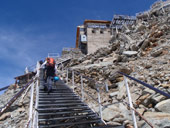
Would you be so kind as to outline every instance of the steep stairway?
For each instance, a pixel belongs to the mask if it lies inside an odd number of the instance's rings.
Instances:
[[[52,90],[52,92],[48,94],[48,93],[44,91],[43,82],[40,82],[39,92],[38,111],[38,122],[39,128],[100,128],[111,127],[113,128],[113,126],[106,126],[101,120],[99,116],[88,107],[88,105],[83,102],[82,101],[79,96],[74,93],[71,89],[60,80],[53,85]],[[118,128],[124,128],[122,127],[115,127]]]

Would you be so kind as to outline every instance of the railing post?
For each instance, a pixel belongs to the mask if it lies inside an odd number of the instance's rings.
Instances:
[[[36,69],[37,73],[36,76],[39,77],[40,75],[40,67],[41,67],[39,62],[37,62]]]
[[[128,97],[129,105],[130,103],[130,108],[133,108],[134,108],[132,102],[131,96],[128,84],[127,79],[124,75],[123,78],[124,76],[124,82],[125,84]],[[131,109],[133,122],[134,124],[134,128],[137,128],[137,124],[135,115],[135,111],[132,109]]]
[[[83,78],[81,74],[81,91],[82,97],[82,101],[84,101],[84,92],[83,89],[84,91],[83,84]]]
[[[68,85],[68,68],[67,70],[66,81]]]
[[[74,90],[74,71],[72,71],[72,82],[73,92]]]
[[[28,67],[26,67],[25,70],[25,74],[29,73]]]
[[[102,112],[102,108],[100,95],[100,90],[98,86],[97,85],[97,89],[98,101],[99,107],[100,117],[102,121],[103,119]]]
[[[35,108],[34,119],[33,124],[33,128],[38,128],[38,112],[37,111],[38,107],[39,93],[39,80],[37,80],[36,85],[36,99]]]
[[[63,63],[61,61],[61,70],[63,73]]]
[[[30,96],[31,96],[29,110],[29,119],[30,123],[29,124],[29,128],[33,127],[32,126],[32,122],[33,108],[33,103],[34,89],[34,81],[31,86],[31,91]]]
[[[106,80],[105,83],[105,88],[107,93],[109,91],[108,86],[108,84]]]

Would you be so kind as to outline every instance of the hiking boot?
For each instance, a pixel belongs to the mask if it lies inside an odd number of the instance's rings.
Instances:
[[[52,88],[51,90],[48,90],[48,94],[52,92]]]
[[[47,91],[47,87],[45,85],[44,87],[44,91]]]

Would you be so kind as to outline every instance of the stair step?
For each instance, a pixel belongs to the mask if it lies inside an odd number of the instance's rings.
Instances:
[[[46,113],[38,113],[39,118],[41,116],[54,116],[68,114],[85,114],[90,113],[88,114],[93,113],[95,113],[88,109],[86,110],[76,110],[68,111],[60,112]]]
[[[81,115],[75,116],[70,116],[72,117],[68,116],[64,117],[52,118],[45,119],[41,119],[37,120],[40,122],[41,121],[46,121],[59,120],[71,119],[80,118],[85,118],[92,117],[96,117],[96,115],[94,113],[92,114]]]
[[[39,95],[39,98],[52,98],[65,97],[80,97],[76,95],[52,95],[48,94],[50,95]]]
[[[116,126],[110,125],[107,125],[103,126],[96,126],[92,128],[126,128],[123,126]]]
[[[67,91],[70,89],[66,88],[52,88],[52,90],[56,90],[60,91],[58,90],[62,91],[66,90]],[[44,90],[44,87],[41,87],[38,89],[43,90]]]
[[[50,107],[57,106],[71,106],[75,105],[73,106],[80,105],[86,105],[83,103],[67,103],[63,104],[42,104],[37,106],[40,107],[45,107],[52,106]]]
[[[59,100],[53,101],[39,101],[39,104],[50,104],[48,103],[52,104],[63,103],[80,103],[82,101],[78,99],[79,100],[68,100],[60,101],[62,100],[57,101]]]
[[[53,91],[48,94],[74,94],[73,92],[57,92]],[[47,94],[49,93],[44,91],[41,92],[40,90],[39,94]]]
[[[59,124],[49,125],[43,124],[45,125],[40,125],[39,124],[40,128],[49,128],[63,126],[67,126],[76,125],[85,124],[89,124],[94,123],[101,122],[101,119],[96,119],[94,120],[88,120],[84,121],[72,122],[63,122]]]
[[[79,107],[67,107],[53,108],[38,108],[38,112],[43,111],[51,111],[64,110],[71,110],[74,109],[72,110],[76,109],[77,110],[82,109],[80,110],[86,109],[90,109],[86,106],[83,106]]]
[[[71,89],[65,88],[59,89],[61,88],[52,88],[52,90],[57,91],[73,91]],[[44,86],[43,88],[39,88],[39,91],[44,91]]]
[[[60,100],[71,100],[75,99],[76,100],[77,99],[78,101],[79,97],[61,97],[59,98],[39,98],[39,101],[49,101],[53,100],[51,101]]]
[[[77,96],[76,94],[72,93],[48,93],[50,94],[46,93],[40,93],[39,96],[54,96],[52,95],[56,96],[54,95],[62,96],[63,95],[68,96],[72,95]]]

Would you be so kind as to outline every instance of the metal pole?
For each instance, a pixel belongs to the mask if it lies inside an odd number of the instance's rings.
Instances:
[[[67,74],[66,78],[67,76],[66,81],[68,85],[68,68],[67,70]]]
[[[40,77],[40,67],[41,67],[39,62],[37,62],[36,69],[37,73],[36,76],[39,77]]]
[[[36,97],[35,110],[34,120],[33,124],[33,128],[37,128],[38,126],[38,112],[37,111],[38,107],[39,93],[39,80],[37,80],[36,87]]]
[[[103,120],[102,111],[101,100],[100,95],[100,91],[99,87],[97,87],[97,91],[98,99],[99,108],[100,116],[101,120]]]
[[[129,102],[130,106],[131,107],[129,108],[134,108],[132,109],[131,109],[132,117],[134,125],[134,128],[137,128],[137,124],[135,115],[135,111],[133,110],[135,108],[133,106],[130,92],[127,80],[127,79],[124,75],[124,81],[126,88]]]
[[[32,120],[33,108],[33,103],[34,89],[34,83],[33,81],[31,88],[31,97],[30,102],[29,113],[29,117],[30,125],[29,125],[31,128],[32,124]]]
[[[63,63],[61,61],[61,70],[63,73]]]
[[[74,71],[72,71],[72,80],[73,92],[74,90]]]
[[[83,78],[81,74],[81,89],[82,97],[82,101],[84,101],[84,92],[83,89],[84,91],[83,84]]]
[[[105,88],[107,93],[109,91],[108,87],[108,83],[106,81],[105,84]]]

